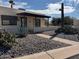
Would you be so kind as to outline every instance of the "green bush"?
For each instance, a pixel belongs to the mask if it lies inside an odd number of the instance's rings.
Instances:
[[[13,46],[14,43],[16,43],[15,40],[15,36],[16,35],[12,34],[9,33],[5,31],[0,34],[1,36],[0,41],[0,45],[7,46],[5,47]]]
[[[73,28],[70,26],[65,26],[64,28],[63,26],[63,31],[64,33],[73,34],[77,34],[77,29]]]

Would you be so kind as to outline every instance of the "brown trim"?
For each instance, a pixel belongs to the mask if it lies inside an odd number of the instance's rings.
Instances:
[[[36,14],[23,12],[21,13],[17,13],[17,15],[27,16],[31,16],[40,17],[46,18],[50,18],[52,17],[41,14]]]

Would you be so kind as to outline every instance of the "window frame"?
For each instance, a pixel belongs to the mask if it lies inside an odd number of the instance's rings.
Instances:
[[[1,15],[1,23],[3,26],[9,26],[9,25],[17,25],[17,20],[18,20],[18,17],[17,16],[10,16],[10,15]],[[5,19],[6,21],[9,21],[9,24],[6,23],[6,24],[4,23]],[[16,19],[12,19],[13,18],[15,17]],[[13,22],[13,21],[16,21],[16,22]],[[12,17],[10,18],[10,17]],[[8,17],[8,18],[7,17]],[[7,19],[6,19],[7,18]],[[12,20],[11,19],[12,19]]]
[[[20,18],[21,28],[22,26],[27,27],[27,17],[20,17]]]
[[[35,17],[35,27],[41,27],[41,18]]]

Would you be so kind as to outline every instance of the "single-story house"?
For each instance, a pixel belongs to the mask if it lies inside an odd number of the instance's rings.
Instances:
[[[75,19],[74,21],[73,19],[73,25],[75,26],[79,26],[79,20]]]
[[[78,19],[74,19],[73,22],[73,27],[79,29],[79,20]]]
[[[21,33],[27,33],[28,31],[33,32],[38,32],[46,30],[49,30],[48,26],[47,21],[49,21],[50,16],[49,16],[42,14],[32,12],[20,10],[11,8],[4,7],[0,6],[0,29],[4,29],[9,32],[18,33],[18,34]]]

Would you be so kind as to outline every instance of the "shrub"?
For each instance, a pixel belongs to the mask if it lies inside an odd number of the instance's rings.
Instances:
[[[62,32],[66,34],[77,34],[77,32],[78,34],[77,29],[73,28],[70,26],[65,26],[62,28],[60,28],[55,31],[57,33],[62,33]]]
[[[9,32],[3,31],[5,32],[1,33],[0,44],[0,45],[8,47],[11,47],[15,42],[16,44],[15,39],[15,35],[13,34],[7,33]]]
[[[73,28],[70,26],[65,26],[63,29],[64,34],[65,33],[72,34],[77,34],[77,29]]]

